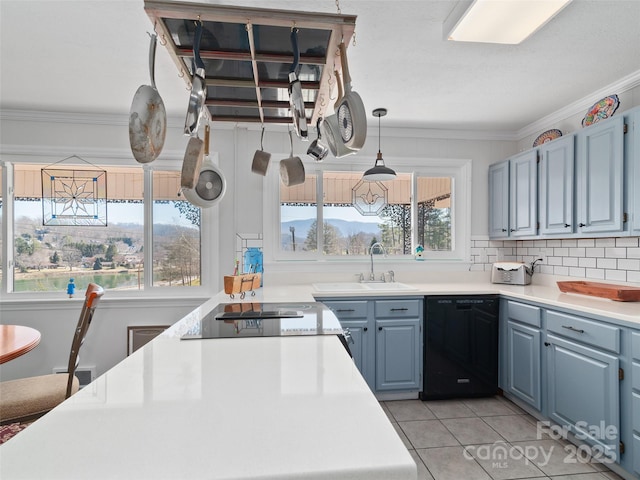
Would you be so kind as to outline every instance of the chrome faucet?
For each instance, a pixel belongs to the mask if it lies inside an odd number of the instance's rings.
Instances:
[[[371,281],[375,281],[374,267],[373,254],[375,248],[377,247],[382,251],[383,255],[386,255],[386,251],[384,247],[381,243],[377,242],[374,242],[370,247],[370,254],[371,266],[370,279]]]

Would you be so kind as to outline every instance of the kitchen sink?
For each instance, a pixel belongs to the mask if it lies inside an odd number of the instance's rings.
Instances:
[[[336,282],[332,283],[316,283],[312,284],[315,290],[321,292],[342,292],[361,291],[366,290],[365,284],[356,282]]]
[[[403,283],[397,282],[382,282],[378,283],[365,283],[364,285],[369,289],[379,291],[402,291],[417,290],[417,288]]]
[[[334,282],[330,283],[317,283],[311,284],[317,292],[360,292],[369,290],[370,291],[406,291],[417,290],[417,288],[403,283],[395,282],[373,282],[369,283],[365,282]]]

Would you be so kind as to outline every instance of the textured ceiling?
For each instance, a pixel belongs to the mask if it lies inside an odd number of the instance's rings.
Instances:
[[[565,106],[582,99],[640,70],[640,0],[574,0],[557,17],[520,45],[469,44],[443,41],[442,24],[455,5],[456,1],[414,0],[341,0],[342,13],[357,15],[356,44],[349,47],[349,61],[354,90],[361,95],[368,113],[376,107],[385,107],[390,111],[384,122],[388,125],[490,131],[516,131]],[[0,108],[7,109],[120,114],[127,115],[137,86],[148,83],[148,32],[153,28],[140,0],[104,0],[62,1],[0,0]],[[183,117],[188,103],[188,92],[166,50],[159,47],[156,69],[156,83],[170,116]],[[206,3],[336,13],[335,0],[238,0]]]

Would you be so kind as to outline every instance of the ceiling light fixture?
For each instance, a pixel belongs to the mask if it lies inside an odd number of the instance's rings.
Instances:
[[[447,35],[447,39],[454,41],[509,44],[519,44],[543,26],[563,9],[572,0],[520,0],[516,1],[498,0],[473,0],[469,6],[469,2],[460,2],[445,21],[443,31]]]
[[[380,117],[387,115],[387,109],[383,108],[378,108],[373,111],[373,116],[378,117],[379,131],[379,148],[374,167],[373,167],[365,172],[362,178],[367,181],[378,181],[393,180],[396,176],[395,171],[385,166],[380,149]]]

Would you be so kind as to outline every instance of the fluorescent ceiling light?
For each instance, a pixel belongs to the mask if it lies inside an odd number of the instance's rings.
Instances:
[[[458,9],[454,9],[445,23],[445,32],[449,31],[448,40],[467,42],[514,44],[520,43],[544,25],[572,0],[474,0],[460,18]],[[454,23],[453,28],[446,28]]]

